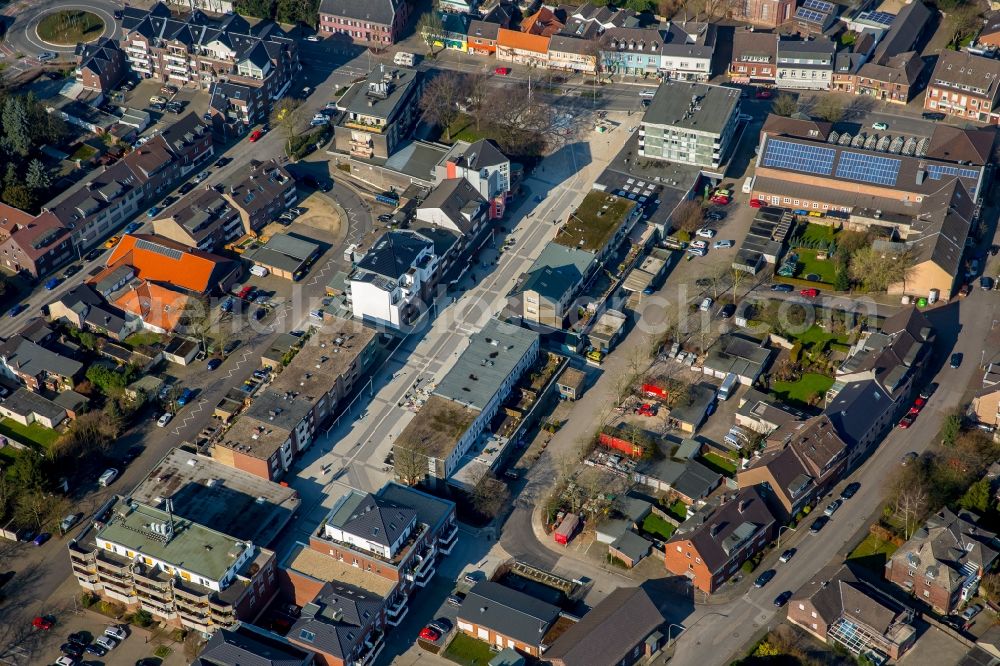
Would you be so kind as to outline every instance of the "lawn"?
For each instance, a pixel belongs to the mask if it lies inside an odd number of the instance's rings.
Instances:
[[[97,15],[88,11],[74,9],[57,11],[43,17],[37,24],[37,35],[42,40],[51,43],[64,46],[75,45],[79,42],[89,42],[95,40],[103,33],[105,25],[102,19]]]
[[[817,394],[824,395],[834,382],[833,378],[815,373],[805,373],[798,382],[789,382],[773,381],[771,387],[772,393],[784,400],[793,400],[807,405],[811,397]]]
[[[889,557],[899,548],[892,543],[885,541],[873,534],[869,534],[849,555],[847,560],[881,574]]]
[[[834,235],[835,231],[833,227],[829,226],[812,223],[808,223],[803,234],[799,237],[804,244],[816,244],[820,243],[827,244],[834,239]]]
[[[123,341],[134,349],[155,345],[161,342],[164,337],[160,334],[149,331],[140,331],[130,335]]]
[[[489,644],[458,632],[445,651],[444,656],[452,661],[465,666],[485,666],[495,655]]]
[[[668,540],[676,529],[674,526],[654,513],[650,513],[643,521],[642,526],[643,531],[652,535],[658,535],[663,537],[663,539]]]
[[[451,133],[449,138],[451,143],[461,140],[473,143],[485,137],[480,134],[476,129],[475,119],[465,114],[460,114],[456,120],[450,126]],[[442,130],[439,141],[448,142],[446,133]]]
[[[728,477],[733,477],[737,470],[737,466],[735,462],[718,454],[709,452],[703,455],[700,460],[704,464],[719,473]]]
[[[687,515],[687,506],[679,499],[673,502],[666,510],[666,512],[675,518],[682,521],[686,519]]]
[[[798,255],[798,270],[795,277],[805,280],[807,275],[814,274],[819,275],[819,280],[814,282],[832,285],[835,281],[836,277],[836,262],[831,259],[820,260],[816,257],[821,251],[804,248],[797,248],[793,251]]]
[[[844,344],[848,344],[848,339],[844,336],[839,336],[828,332],[816,324],[800,334],[789,334],[789,337],[805,346],[811,346],[829,341]]]
[[[54,430],[44,427],[36,423],[25,426],[9,418],[4,418],[0,423],[0,434],[11,437],[19,442],[27,444],[34,444],[43,449],[47,449],[59,437],[59,433]]]

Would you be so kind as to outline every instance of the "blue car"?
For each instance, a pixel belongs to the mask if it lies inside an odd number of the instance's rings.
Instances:
[[[191,389],[185,388],[180,395],[177,400],[178,406],[185,406],[191,399],[195,393]]]
[[[160,212],[160,210],[158,207],[154,206],[147,212],[147,217],[152,218]]]
[[[141,225],[139,222],[130,222],[124,229],[124,233],[130,234],[136,231]]]
[[[60,281],[58,277],[52,277],[44,285],[45,290],[53,290],[59,285]]]
[[[34,538],[33,543],[36,546],[40,546],[47,542],[51,537],[50,533],[45,532],[40,534]]]
[[[11,308],[8,313],[8,316],[12,318],[15,317],[22,312],[28,308],[25,304],[17,304]]]

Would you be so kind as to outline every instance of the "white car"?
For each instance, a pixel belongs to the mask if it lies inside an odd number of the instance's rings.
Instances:
[[[705,248],[694,247],[690,247],[685,251],[690,254],[701,257],[706,256],[707,252]]]
[[[715,230],[708,228],[701,228],[696,231],[696,235],[699,237],[709,239],[713,238],[716,234]]]
[[[888,129],[888,124],[884,122],[876,122],[871,125],[871,128],[877,130],[884,131]]]
[[[715,249],[732,248],[735,244],[733,240],[722,240],[713,242],[713,248]]]
[[[704,312],[710,311],[714,301],[709,297],[704,298],[699,307],[700,310]]]
[[[166,412],[158,418],[156,423],[158,427],[165,427],[169,423],[173,416],[170,412]]]
[[[312,42],[316,42],[321,41],[319,37],[315,35],[310,35],[305,38],[306,41]]]
[[[118,643],[112,638],[108,636],[102,636],[95,640],[95,644],[103,648],[108,651],[110,651],[117,647]]]
[[[79,663],[75,659],[69,656],[63,655],[54,662],[55,666],[75,666]]]
[[[117,477],[119,473],[117,469],[113,468],[109,468],[99,477],[98,482],[100,486],[105,487],[111,484]]]
[[[104,630],[104,635],[113,639],[119,642],[123,641],[127,637],[127,633],[120,627],[115,625],[110,625]]]

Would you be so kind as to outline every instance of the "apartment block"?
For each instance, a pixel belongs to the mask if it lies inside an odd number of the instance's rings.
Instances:
[[[644,157],[699,166],[717,170],[728,156],[739,118],[740,93],[737,89],[703,84],[669,81],[661,84],[643,117],[639,133],[639,154]]]

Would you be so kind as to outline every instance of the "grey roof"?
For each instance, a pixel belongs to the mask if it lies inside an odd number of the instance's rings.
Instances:
[[[385,233],[365,255],[357,265],[358,270],[379,275],[394,281],[399,279],[403,275],[413,266],[419,253],[432,244],[429,240],[415,233],[408,231],[391,230]]]
[[[524,593],[491,581],[483,581],[476,584],[468,593],[457,614],[458,619],[489,628],[505,636],[528,645],[539,645],[546,631],[560,614],[560,609]]]
[[[4,344],[0,354],[9,366],[21,373],[36,377],[45,372],[69,378],[73,377],[82,371],[83,367],[82,363],[66,357],[49,350],[19,336],[14,336]]]
[[[398,0],[365,0],[360,2],[356,0],[321,0],[318,13],[348,18],[370,23],[375,23],[383,25],[391,25],[397,12]]]
[[[440,209],[455,225],[463,234],[468,235],[472,232],[473,223],[476,218],[480,217],[487,204],[485,200],[466,178],[453,178],[444,180],[434,189],[418,208],[418,217],[420,210],[433,209]]]
[[[374,495],[351,491],[339,499],[326,522],[349,533],[386,546],[392,546],[414,521],[417,514],[415,510],[378,497]]]
[[[668,28],[662,32],[663,39],[662,54],[668,56],[687,56],[695,58],[711,58],[715,50],[717,30],[714,24],[699,22],[671,21]]]
[[[591,253],[575,248],[570,248],[554,242],[549,242],[544,248],[527,272],[519,287],[519,291],[537,291],[540,295],[553,300],[559,300],[570,289],[575,286],[590,269],[594,257]]]
[[[653,542],[644,538],[632,531],[628,530],[618,537],[611,545],[612,548],[620,552],[634,562],[637,562],[648,555]]]
[[[68,410],[76,411],[85,406],[89,403],[89,398],[72,390],[66,390],[61,392],[52,400],[53,404]]]
[[[683,423],[692,424],[696,429],[704,419],[709,406],[715,399],[715,387],[705,384],[697,384],[691,386],[688,393],[688,400],[686,404],[674,405],[670,410],[670,417]]]
[[[439,145],[417,140],[407,142],[399,146],[396,150],[385,162],[384,167],[419,180],[429,186],[433,181],[435,167],[446,156],[448,151]]]
[[[439,383],[434,393],[450,400],[482,411],[500,390],[502,385],[511,375],[516,367],[533,348],[537,348],[539,337],[538,333],[491,318],[481,331],[471,336],[469,344],[448,373]]]
[[[697,500],[705,497],[721,483],[722,476],[696,460],[684,460],[667,459],[654,462],[643,474],[654,478],[685,496]]]
[[[320,248],[319,244],[286,234],[278,234],[273,236],[262,246],[244,254],[245,258],[261,265],[274,267],[293,273],[299,270],[307,260],[318,252]]]
[[[570,627],[556,639],[545,655],[546,661],[558,660],[561,666],[589,666],[619,663],[629,657],[631,650],[663,625],[665,618],[654,601],[644,589],[637,587],[619,587],[598,603],[577,623]]]
[[[358,587],[339,582],[326,583],[313,601],[303,606],[301,615],[286,635],[304,645],[314,646],[316,650],[347,661],[358,645],[368,635],[368,629],[379,617],[384,601],[381,597]]]
[[[643,118],[643,123],[680,128],[718,134],[722,132],[739,105],[740,93],[739,89],[705,84],[674,81],[668,81],[661,84]]]
[[[871,429],[882,417],[886,412],[894,410],[894,401],[878,384],[875,380],[848,383],[830,403],[824,412],[829,418],[843,440],[851,447],[855,446],[864,439]]]
[[[414,69],[381,66],[377,67],[368,75],[367,79],[356,84],[341,99],[341,103],[346,110],[352,113],[389,120],[395,117],[397,111],[408,95],[419,75]],[[378,84],[391,76],[388,92],[384,97],[369,95],[370,84]],[[352,3],[359,6],[367,6],[368,3]]]
[[[873,55],[872,62],[883,63],[884,60],[911,50],[919,36],[935,13],[920,0],[915,0],[906,5],[899,11],[890,28],[878,45]]]
[[[764,369],[770,359],[772,352],[763,346],[762,342],[736,334],[723,335],[710,349],[705,359],[704,366],[718,372],[732,373],[742,376],[750,377],[755,379]]]
[[[488,167],[495,166],[509,162],[509,158],[505,155],[493,141],[488,139],[482,139],[469,145],[463,153],[462,158],[464,165],[471,169],[476,170]]]
[[[836,47],[833,41],[825,37],[821,37],[813,40],[780,40],[778,44],[778,58],[779,66],[787,63],[780,62],[786,58],[808,58],[812,59],[818,56],[823,57],[832,65]],[[795,63],[791,66],[800,68],[809,66],[801,63]]]
[[[581,39],[576,37],[563,35],[555,35],[550,38],[548,52],[568,53],[580,55],[596,55],[595,43],[588,39]]]
[[[485,40],[496,41],[498,37],[498,33],[501,26],[495,23],[478,20],[474,20],[470,22],[468,30],[468,37],[473,37]]]
[[[2,403],[3,408],[23,417],[33,414],[37,414],[47,419],[59,423],[66,415],[66,410],[54,402],[25,388],[19,388]]]
[[[313,654],[268,631],[240,623],[232,629],[222,627],[213,633],[212,637],[192,664],[194,666],[304,666],[312,663]]]
[[[377,492],[377,497],[390,502],[413,509],[416,513],[418,522],[428,525],[433,533],[455,513],[455,503],[445,499],[439,498],[414,488],[390,481]]]

